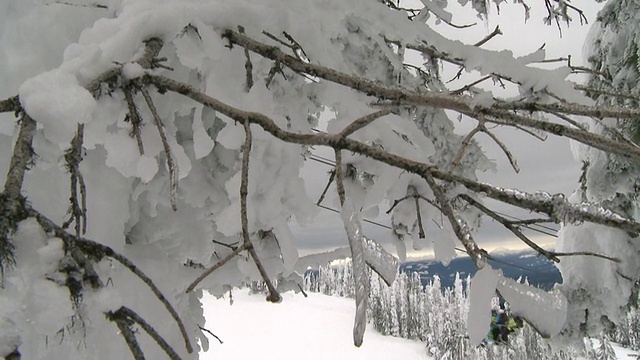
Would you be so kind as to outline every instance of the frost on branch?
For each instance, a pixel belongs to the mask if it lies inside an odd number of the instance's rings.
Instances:
[[[26,358],[77,358],[78,349],[102,358],[143,350],[147,358],[163,358],[169,345],[183,360],[197,357],[188,344],[203,338],[203,317],[197,299],[204,290],[220,295],[231,287],[257,280],[292,279],[310,263],[345,256],[341,249],[320,256],[298,259],[297,241],[287,228],[291,220],[309,224],[319,210],[307,196],[300,170],[310,146],[327,146],[342,156],[336,169],[344,170],[339,200],[352,199],[342,210],[357,279],[366,279],[367,265],[392,282],[397,262],[380,244],[362,234],[359,213],[377,213],[380,206],[399,201],[391,216],[399,255],[403,258],[410,238],[415,249],[425,245],[432,220],[449,219],[458,238],[476,257],[484,253],[468,231],[480,227],[480,195],[542,214],[549,221],[591,222],[636,233],[640,228],[630,213],[600,211],[598,199],[585,199],[585,204],[571,205],[564,198],[525,193],[478,183],[477,173],[494,167],[471,136],[455,134],[451,114],[465,121],[508,127],[531,134],[549,133],[573,139],[586,146],[638,160],[638,147],[607,133],[576,125],[577,116],[638,118],[638,110],[596,107],[565,78],[573,69],[543,70],[531,64],[544,58],[542,50],[516,60],[509,51],[492,51],[445,38],[423,21],[427,10],[413,22],[405,12],[375,1],[195,1],[105,0],[102,8],[27,2],[16,8],[0,2],[2,38],[0,112],[16,114],[0,118],[0,168],[6,176],[0,204],[2,213],[0,248],[3,273],[0,304],[26,304],[26,308],[1,306],[0,357],[17,350]],[[81,187],[79,173],[85,182],[86,207],[72,200],[74,221],[86,222],[86,239],[62,230],[71,195]],[[503,99],[495,90],[477,90],[474,86],[488,79],[516,84],[523,99]],[[439,70],[451,63],[476,80],[456,90],[440,78]],[[359,285],[354,341],[359,346],[363,337],[367,288]],[[72,179],[61,162],[67,149],[73,149]],[[321,113],[331,114],[326,133],[315,132]],[[36,312],[42,303],[39,293],[51,297],[51,312]],[[404,63],[409,52],[423,56],[424,66]],[[428,10],[452,24],[456,19],[430,5]],[[484,299],[474,317],[484,322]],[[489,2],[471,3],[483,14]],[[451,238],[440,249],[450,258]],[[75,133],[83,125],[82,146]],[[140,334],[140,328],[165,342]],[[251,129],[251,153],[248,149],[247,130]]]

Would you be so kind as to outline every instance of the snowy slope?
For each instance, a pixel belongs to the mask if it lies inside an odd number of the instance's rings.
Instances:
[[[249,295],[247,290],[234,290],[232,306],[228,297],[219,300],[207,295],[203,300],[207,322],[205,327],[221,338],[223,345],[211,337],[209,351],[201,354],[201,359],[242,359],[279,360],[298,359],[313,360],[342,359],[359,360],[394,359],[413,360],[432,359],[427,357],[424,344],[408,340],[380,335],[370,325],[367,329],[362,347],[357,349],[352,343],[352,330],[355,307],[353,300],[312,293],[306,299],[302,294],[284,293],[282,303],[274,304],[266,302],[263,295]]]

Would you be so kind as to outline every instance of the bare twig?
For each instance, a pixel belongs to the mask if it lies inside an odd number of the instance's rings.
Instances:
[[[516,173],[519,173],[520,169],[519,167],[516,159],[506,145],[499,139],[498,139],[496,135],[491,132],[483,125],[482,132],[487,134],[501,149],[504,153],[513,169]]]
[[[243,146],[243,152],[241,172],[240,197],[242,233],[243,242],[254,261],[269,291],[267,298],[268,301],[277,303],[282,301],[282,298],[271,281],[267,273],[252,244],[249,236],[247,206],[248,184],[249,161],[249,157],[252,145],[252,138],[249,119],[242,122],[245,130],[245,143]]]
[[[141,91],[150,110],[154,118],[154,121],[159,133],[163,146],[169,173],[170,187],[170,199],[172,210],[177,212],[177,194],[179,171],[176,163],[175,165],[173,154],[167,140],[164,130],[164,125],[159,115],[158,114],[152,99],[148,91],[144,87]]]
[[[330,171],[330,175],[327,184],[321,194],[316,204],[316,205],[320,205],[322,202],[330,186],[334,180],[336,172],[335,168],[334,170]]]
[[[386,211],[386,214],[390,214],[393,209],[399,204],[403,201],[412,198],[419,198],[425,201],[434,207],[438,209],[440,209],[440,208],[434,201],[423,196],[418,194],[413,194],[415,195],[407,195],[402,198],[395,200],[391,207]]]
[[[251,244],[244,242],[243,244],[233,250],[233,251],[207,270],[197,278],[186,288],[185,293],[188,293],[194,290],[197,285],[209,275],[221,267],[241,252],[247,249]]]
[[[502,35],[503,34],[499,26],[496,26],[496,27],[491,33],[481,40],[474,44],[475,47],[479,47],[481,46],[490,40],[494,37],[498,35]]]
[[[211,331],[199,325],[199,329],[209,334],[218,340],[220,344],[223,344],[223,341],[215,334]]]

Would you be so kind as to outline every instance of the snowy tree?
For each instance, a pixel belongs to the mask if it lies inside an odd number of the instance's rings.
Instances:
[[[615,213],[595,198],[580,204],[543,192],[532,194],[479,182],[476,174],[492,167],[473,137],[479,133],[488,134],[518,171],[516,160],[488,125],[499,125],[541,137],[548,133],[577,141],[584,146],[638,160],[640,149],[618,134],[579,127],[576,117],[633,119],[640,115],[636,109],[597,106],[566,78],[576,69],[570,65],[547,71],[533,66],[545,59],[544,49],[516,59],[509,51],[493,51],[482,48],[497,32],[469,46],[446,38],[426,22],[432,16],[454,25],[443,4],[425,1],[422,8],[404,9],[393,1],[281,0],[253,1],[146,0],[56,1],[0,1],[1,27],[0,168],[4,174],[0,203],[0,356],[7,358],[109,358],[129,352],[136,358],[196,359],[198,342],[205,351],[208,346],[199,297],[204,290],[220,295],[233,286],[263,280],[270,302],[282,300],[274,282],[285,286],[301,281],[296,272],[341,257],[351,256],[356,310],[353,335],[355,346],[363,343],[371,269],[390,284],[397,273],[397,259],[362,231],[362,212],[376,211],[381,204],[393,203],[391,224],[400,259],[413,238],[413,247],[423,246],[424,218],[445,219],[435,245],[439,258],[446,261],[457,240],[494,283],[483,292],[501,291],[525,300],[527,292],[494,274],[485,261],[486,253],[472,237],[483,213],[495,219],[536,250],[553,260],[574,254],[545,251],[520,232],[517,223],[504,218],[481,202],[485,197],[541,214],[528,222],[586,222],[606,226],[613,235],[640,231],[632,212]],[[318,208],[307,196],[300,172],[311,146],[327,146],[335,151],[333,203],[341,207],[349,247],[300,259],[288,221],[312,222]],[[621,261],[621,276],[634,266],[624,243],[616,248],[576,249],[580,255]],[[475,78],[457,90],[442,80],[438,71],[448,63]],[[562,0],[546,2],[549,22],[569,19],[576,8]],[[466,136],[456,135],[446,110],[478,125]],[[507,99],[499,94],[499,84],[514,83],[521,96]],[[470,2],[480,17],[487,16],[490,2]],[[314,132],[322,113],[330,116],[325,132]],[[424,64],[404,63],[409,53],[424,57]],[[549,336],[556,330],[542,321],[537,329]],[[496,89],[482,90],[476,85],[496,80]],[[488,313],[488,304],[471,309],[477,311]],[[553,293],[546,300],[561,303]],[[571,295],[569,302],[584,301]]]
[[[598,336],[601,331],[610,332],[614,325],[624,322],[628,304],[632,297],[633,289],[640,277],[640,261],[636,255],[640,249],[638,232],[612,228],[591,223],[579,225],[566,224],[560,232],[559,251],[590,251],[604,253],[616,258],[615,262],[593,257],[577,257],[563,260],[559,265],[564,281],[562,287],[569,300],[569,308],[567,333],[584,328],[591,336]],[[638,26],[640,6],[637,1],[611,0],[602,9],[591,31],[587,51],[592,70],[589,81],[584,89],[601,106],[622,106],[638,110],[640,67],[640,30]],[[570,199],[575,203],[598,203],[613,212],[629,219],[637,219],[640,214],[638,199],[640,192],[640,163],[636,158],[607,152],[579,145],[575,151],[579,160],[584,163],[580,186]],[[615,137],[636,147],[640,138],[640,131],[637,120],[607,117],[587,119],[581,126],[595,133]],[[599,271],[583,271],[589,268],[597,268]]]

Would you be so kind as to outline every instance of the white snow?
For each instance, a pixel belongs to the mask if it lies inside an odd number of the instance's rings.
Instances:
[[[342,359],[359,360],[378,360],[400,359],[404,360],[431,359],[427,356],[425,347],[422,343],[399,338],[384,336],[375,331],[372,326],[368,326],[363,345],[358,348],[353,345],[351,333],[353,324],[354,303],[352,299],[341,298],[312,293],[306,299],[302,294],[284,293],[282,303],[274,304],[266,302],[263,294],[249,295],[247,290],[233,290],[233,305],[226,294],[224,298],[218,299],[206,294],[203,299],[205,315],[207,321],[205,327],[222,339],[223,345],[209,335],[209,350],[200,354],[201,360],[214,359],[218,360],[233,359],[290,360],[298,359],[313,360]]]
[[[26,81],[20,86],[19,93],[21,104],[33,119],[44,126],[44,135],[52,142],[66,147],[75,134],[77,123],[87,123],[91,121],[93,112],[96,108],[96,102],[90,93],[79,84],[75,76],[60,70],[53,70],[41,74]]]

